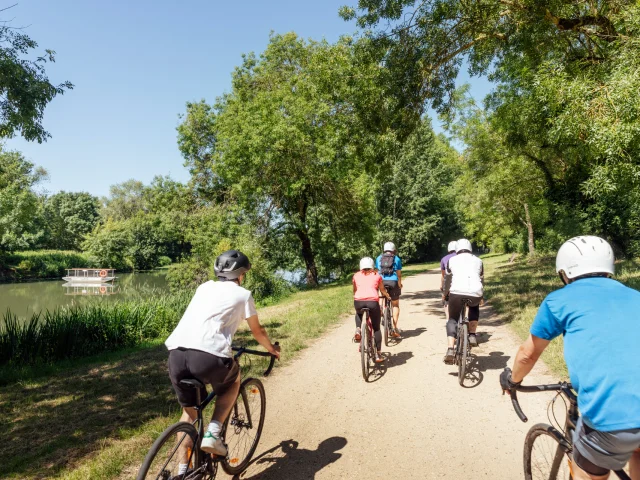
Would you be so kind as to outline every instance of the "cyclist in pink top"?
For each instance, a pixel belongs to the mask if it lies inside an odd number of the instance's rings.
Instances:
[[[374,362],[379,363],[383,362],[381,355],[381,350],[382,336],[380,331],[381,311],[378,300],[379,296],[378,291],[387,298],[391,299],[384,286],[382,278],[375,268],[375,264],[372,258],[368,257],[363,257],[360,262],[360,271],[353,275],[354,306],[356,310],[356,325],[355,342],[361,341],[362,310],[365,308],[369,309],[371,321],[374,332],[377,354]]]

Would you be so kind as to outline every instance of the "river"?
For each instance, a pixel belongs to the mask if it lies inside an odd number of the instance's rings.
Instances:
[[[0,284],[0,319],[8,309],[21,318],[27,318],[33,314],[46,310],[52,310],[58,307],[76,305],[82,305],[94,302],[110,302],[147,297],[167,291],[168,287],[164,271],[159,272],[118,274],[113,286],[97,287],[83,287],[77,288],[65,287],[65,281],[42,281]]]

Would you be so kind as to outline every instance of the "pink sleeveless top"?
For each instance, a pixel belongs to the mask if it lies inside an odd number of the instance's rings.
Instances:
[[[354,295],[354,300],[367,301],[378,301],[378,288],[382,281],[382,277],[376,272],[372,272],[367,275],[363,271],[359,271],[353,275],[353,283],[356,287],[356,291]]]

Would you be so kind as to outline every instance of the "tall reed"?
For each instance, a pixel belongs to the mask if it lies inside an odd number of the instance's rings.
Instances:
[[[6,312],[0,326],[0,365],[20,366],[86,356],[119,348],[135,346],[143,342],[167,336],[179,321],[191,298],[192,292],[184,291],[145,300],[129,301],[112,304],[95,304],[84,306],[64,307],[34,315],[26,321],[20,319],[10,311]]]

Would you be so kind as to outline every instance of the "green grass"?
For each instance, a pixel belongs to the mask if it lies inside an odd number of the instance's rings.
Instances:
[[[38,251],[30,251],[16,252],[0,255],[0,281],[16,281],[38,279],[60,278],[66,273],[66,269],[86,267],[90,264],[87,255],[74,251],[44,250]]]
[[[510,254],[483,258],[485,269],[485,297],[504,321],[508,323],[523,340],[529,335],[529,330],[539,306],[547,294],[563,286],[555,271],[555,256],[542,256],[529,259],[519,255],[513,263],[509,263]],[[542,358],[553,373],[564,379],[569,378],[564,360],[562,338],[556,338],[545,351]],[[627,260],[616,263],[616,279],[633,288],[640,289],[640,271],[637,260]]]

